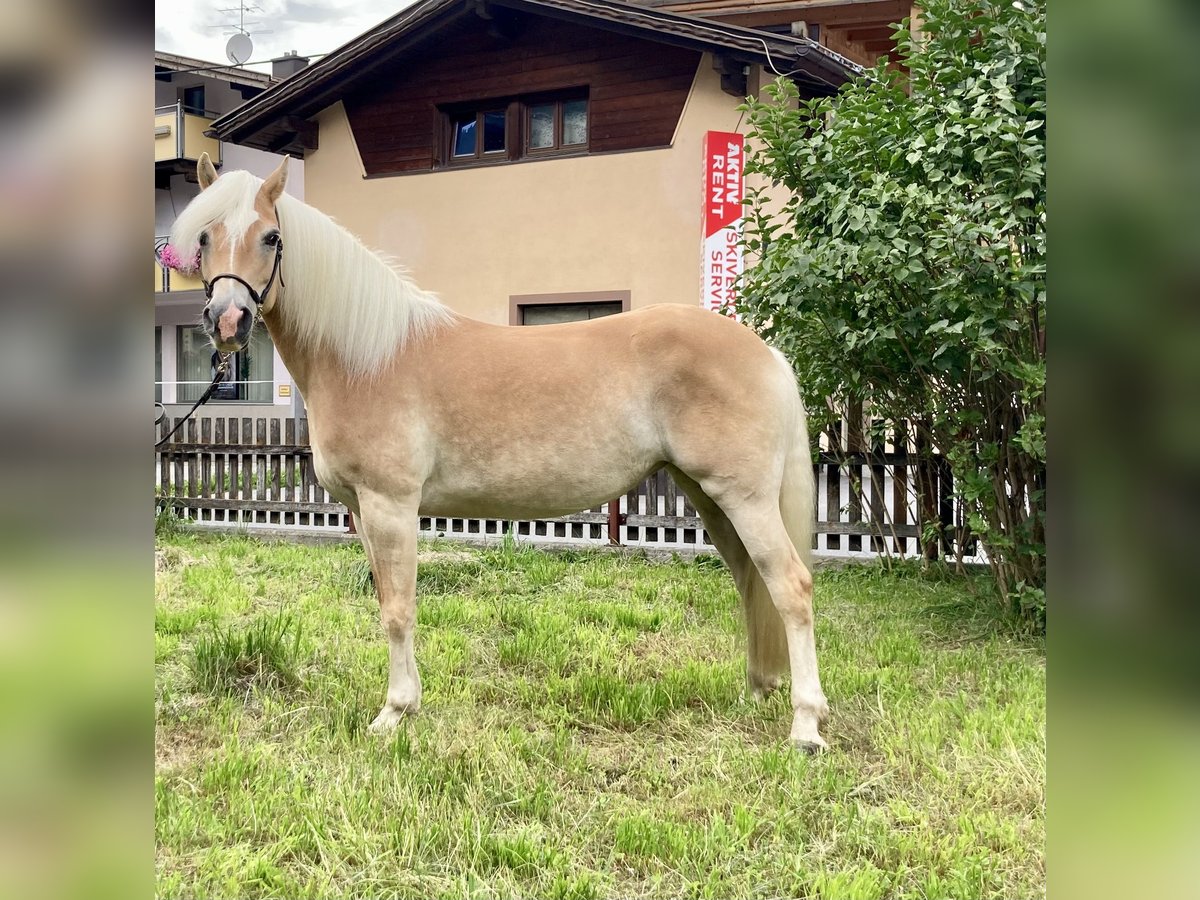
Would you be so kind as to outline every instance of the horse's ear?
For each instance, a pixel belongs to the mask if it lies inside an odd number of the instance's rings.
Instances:
[[[201,190],[206,189],[217,179],[218,175],[214,166],[206,151],[202,153],[197,163],[197,175]]]
[[[264,182],[260,189],[260,194],[270,206],[274,206],[283,192],[286,185],[290,155],[285,155],[277,168]]]

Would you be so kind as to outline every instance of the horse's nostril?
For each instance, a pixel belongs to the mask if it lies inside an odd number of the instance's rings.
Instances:
[[[241,319],[241,323],[240,327],[244,329],[249,329],[253,323],[253,316],[250,310],[247,309],[242,311]]]
[[[207,305],[206,305],[203,310],[202,314],[203,322],[207,330],[212,331],[215,326],[211,311]]]

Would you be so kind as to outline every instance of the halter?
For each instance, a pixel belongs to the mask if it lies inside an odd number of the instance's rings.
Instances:
[[[283,252],[283,244],[281,236],[275,244],[276,249],[274,264],[268,281],[260,293],[243,278],[233,273],[222,273],[215,276],[210,281],[202,279],[206,298],[211,301],[215,284],[222,279],[231,279],[243,285],[247,290],[256,307],[255,316],[257,318],[278,273],[281,286],[286,286],[281,273],[281,263]]]
[[[215,276],[209,282],[201,276],[206,298],[211,301],[214,285],[222,278],[235,280],[245,287],[255,304],[255,323],[261,315],[261,308],[278,274],[281,287],[286,286],[281,273],[281,263],[283,251],[283,244],[281,236],[276,243],[275,258],[270,276],[261,293],[257,291],[243,278],[233,273],[222,273]],[[156,449],[164,445],[191,417],[200,406],[208,401],[228,371],[233,352],[221,354],[221,359],[211,383],[183,418],[165,435],[154,444]],[[165,416],[165,405],[156,401],[156,406],[160,411],[155,422],[156,427]],[[277,223],[279,217],[276,210]]]

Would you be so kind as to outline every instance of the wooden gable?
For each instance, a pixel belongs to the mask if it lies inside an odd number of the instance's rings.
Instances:
[[[686,102],[701,56],[701,52],[541,16],[504,11],[503,19],[466,18],[443,29],[398,60],[373,72],[369,83],[343,98],[350,125],[368,176],[429,171],[436,165],[441,109],[450,105],[519,97],[552,91],[587,87],[589,100],[589,153],[668,147]]]

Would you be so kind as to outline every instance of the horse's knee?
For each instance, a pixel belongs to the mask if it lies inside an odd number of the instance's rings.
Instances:
[[[810,570],[798,560],[794,559],[776,583],[780,588],[777,597],[773,591],[777,609],[788,623],[803,628],[809,627],[813,620],[813,580]]]
[[[411,633],[415,625],[415,609],[413,604],[393,604],[381,604],[381,624],[386,634],[392,639],[403,640]]]

